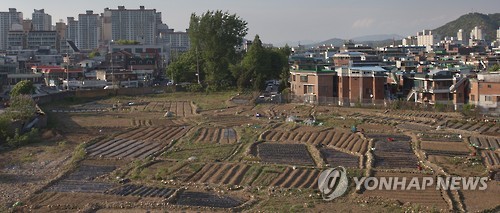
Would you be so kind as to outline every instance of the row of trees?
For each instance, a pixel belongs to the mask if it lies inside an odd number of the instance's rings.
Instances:
[[[235,14],[219,11],[209,11],[199,16],[192,14],[190,22],[189,33],[191,43],[191,47],[189,51],[180,55],[174,59],[167,69],[167,75],[177,82],[196,82],[200,81],[206,90],[211,91],[215,91],[237,86],[240,89],[252,89],[257,90],[262,89],[265,81],[271,79],[287,78],[288,74],[288,56],[290,53],[288,47],[277,49],[263,47],[262,43],[258,35],[255,38],[247,53],[238,53],[235,48],[241,45],[248,31],[247,22],[242,20]]]

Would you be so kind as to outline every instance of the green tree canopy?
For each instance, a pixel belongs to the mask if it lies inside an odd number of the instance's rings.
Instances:
[[[36,108],[36,104],[35,102],[30,95],[15,95],[17,96],[12,96],[10,100],[10,106],[11,107],[7,108],[6,112],[10,117],[11,119],[16,120],[23,120],[31,118],[35,113],[37,109]]]
[[[198,59],[203,61],[203,69],[205,80],[209,90],[217,90],[234,84],[234,79],[229,69],[230,64],[236,64],[237,56],[235,47],[241,44],[248,30],[246,21],[241,20],[236,14],[231,14],[225,12],[219,11],[208,11],[199,16],[193,13],[190,21],[189,34],[191,43],[191,47],[199,57]]]
[[[232,66],[231,68],[233,76],[237,79],[238,87],[240,89],[251,88],[254,90],[259,90],[264,89],[265,80],[278,79],[282,78],[283,72],[288,72],[288,62],[289,48],[284,49],[264,48],[259,36],[257,34],[248,51],[239,66]]]
[[[176,82],[195,82],[197,79],[196,72],[197,74],[196,53],[192,50],[189,51],[182,54],[178,57],[168,66],[167,71],[167,76]]]
[[[35,92],[35,88],[32,82],[28,80],[24,80],[19,82],[13,87],[13,88],[10,93],[10,96],[13,97],[24,94],[30,95],[34,93]]]

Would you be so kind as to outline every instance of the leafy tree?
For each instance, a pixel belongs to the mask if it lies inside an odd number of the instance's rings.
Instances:
[[[195,82],[197,79],[196,72],[197,74],[196,53],[192,50],[182,54],[173,61],[167,68],[167,76],[176,82]]]
[[[23,120],[31,118],[35,113],[37,109],[36,108],[36,104],[32,98],[28,95],[19,95],[11,97],[10,102],[10,106],[11,107],[7,108],[6,112],[10,117],[11,119],[16,120],[18,119]]]
[[[236,63],[237,57],[235,47],[241,44],[248,30],[246,21],[241,20],[236,14],[231,14],[219,10],[217,11],[208,11],[199,16],[193,13],[190,20],[189,34],[191,43],[191,47],[199,57],[199,59],[205,62],[202,64],[205,77],[205,82],[208,86],[207,90],[218,90],[233,85],[235,81],[229,69],[230,65]]]
[[[288,53],[283,49],[276,49],[263,47],[260,37],[256,35],[252,44],[243,59],[240,66],[234,66],[232,70],[233,76],[237,78],[238,86],[240,89],[249,88],[256,90],[260,90],[264,88],[265,82],[266,80],[275,79],[280,79],[284,72],[288,72]]]
[[[487,70],[491,72],[497,71],[500,71],[500,65],[498,64],[496,64],[492,66]]]
[[[34,93],[35,92],[35,88],[32,82],[28,80],[24,80],[19,82],[13,87],[13,88],[11,91],[10,96],[13,97],[24,94],[30,95]]]

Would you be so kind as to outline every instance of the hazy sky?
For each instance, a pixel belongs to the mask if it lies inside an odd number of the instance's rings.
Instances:
[[[0,11],[8,11],[8,8],[16,8],[23,13],[24,18],[30,18],[34,9],[45,9],[46,13],[52,15],[53,22],[63,19],[65,23],[68,16],[76,17],[87,10],[94,10],[94,13],[102,13],[105,7],[116,9],[119,4],[131,9],[136,9],[142,4],[148,9],[156,9],[162,13],[162,20],[177,31],[188,28],[190,14],[194,12],[200,14],[209,10],[221,10],[235,13],[248,22],[249,32],[246,38],[253,39],[255,34],[259,34],[264,43],[275,43],[303,41],[320,41],[336,37],[346,39],[360,36],[378,34],[398,34],[402,36],[415,35],[417,31],[425,29],[433,29],[457,18],[462,15],[470,12],[493,13],[500,12],[500,0],[353,0],[254,0],[248,1],[226,0],[93,0],[0,0]]]

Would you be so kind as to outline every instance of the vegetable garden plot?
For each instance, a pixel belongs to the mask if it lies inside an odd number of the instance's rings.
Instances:
[[[244,202],[239,199],[228,196],[223,196],[211,193],[202,192],[184,191],[178,196],[176,204],[178,205],[191,206],[211,207],[220,208],[233,208],[239,206]]]
[[[117,135],[116,138],[102,140],[86,148],[89,157],[100,158],[136,158],[143,159],[151,155],[155,155],[156,154],[167,146],[174,140],[176,140],[186,133],[189,129],[189,127],[151,127],[149,128],[139,128]]]
[[[186,181],[187,182],[209,183],[218,184],[241,185],[243,178],[251,166],[243,164],[216,163],[211,163],[213,164],[208,164],[204,165],[201,169],[189,177]]]
[[[263,162],[270,163],[282,164],[295,165],[314,165],[314,162],[308,151],[306,146],[303,144],[293,144],[271,143],[262,143],[257,145],[257,151],[258,157],[260,157]]]
[[[277,176],[270,184],[269,186],[276,186],[284,188],[308,188],[317,189],[317,180],[321,172],[321,171],[313,169],[297,168],[294,169],[288,166],[284,171]],[[253,185],[259,185],[257,183]]]
[[[326,163],[327,163],[332,167],[342,166],[344,167],[357,168],[361,167],[359,162],[360,158],[359,156],[352,155],[332,149],[328,148],[321,148],[320,151],[321,154]]]
[[[57,182],[53,185],[47,188],[46,191],[51,192],[74,192],[97,193],[102,193],[107,190],[115,186],[116,184],[99,181],[94,181],[97,177],[111,173],[117,167],[113,166],[104,166],[84,165],[80,165],[75,171],[70,174],[65,178]]]
[[[196,137],[195,141],[199,143],[222,143],[227,144],[236,143],[237,141],[237,136],[236,131],[232,128],[201,128],[197,130],[197,132],[198,136]]]
[[[375,145],[373,153],[375,160],[374,166],[377,168],[398,169],[403,168],[416,168],[418,160],[414,154],[411,147],[411,143],[406,141],[398,141],[394,139],[399,138],[405,140],[412,140],[407,138],[407,136],[401,135],[383,135],[377,134],[379,135],[370,135],[375,138]]]
[[[232,127],[237,126],[259,124],[264,122],[262,121],[257,119],[253,119],[249,117],[242,116],[236,115],[220,115],[218,116],[214,116],[204,117],[204,121],[208,124],[215,126],[222,127]]]
[[[159,102],[153,101],[155,102],[150,102],[145,105],[141,106],[134,106],[131,108],[143,111],[158,112],[165,112],[169,111],[173,113],[173,116],[184,117],[186,117],[196,115],[196,109],[193,108],[191,102],[187,101],[179,101],[163,102]]]
[[[485,151],[481,151],[483,159],[484,159],[488,167],[493,168],[500,168],[500,152],[496,151],[495,151],[483,150]]]
[[[285,141],[306,143],[315,145],[316,146],[320,145],[324,145],[328,147],[335,147],[351,152],[358,153],[362,155],[367,152],[368,144],[368,140],[362,139],[359,135],[346,131],[341,131],[334,129],[329,129],[318,131],[312,131],[305,129],[305,130],[299,128],[293,131],[277,130],[270,130],[262,133],[261,138],[267,141],[286,142]]]
[[[500,132],[499,124],[496,124],[484,122],[473,122],[453,121],[448,121],[446,125],[449,128],[462,130],[471,131],[475,131],[481,133],[488,133],[499,134]]]
[[[415,186],[409,190],[385,190],[385,188],[377,188],[374,190],[365,190],[362,195],[370,197],[380,197],[388,199],[397,200],[403,203],[409,202],[410,203],[423,205],[430,208],[434,207],[438,210],[442,210],[447,211],[449,207],[448,203],[444,199],[441,191],[436,189],[434,185],[430,187],[426,187],[425,190],[416,190]],[[413,177],[418,177],[422,183],[422,177],[432,177],[421,174],[415,173],[408,174],[406,173],[395,173],[379,172],[375,172],[374,177],[391,177],[395,178],[398,177],[400,181],[402,178],[406,178],[405,189],[408,187]],[[401,186],[398,186],[398,189],[401,189]]]
[[[130,185],[125,185],[118,188],[113,189],[106,192],[106,194],[116,195],[123,196],[130,196],[151,197],[156,197],[167,198],[171,196],[175,191],[177,189],[166,188],[152,187],[144,186],[129,184]]]
[[[433,129],[436,129],[429,125],[420,124],[412,123],[402,123],[397,125],[397,128],[408,130],[426,131],[435,130]]]
[[[482,149],[496,150],[500,148],[500,138],[496,137],[478,137],[472,136],[470,137],[469,138],[469,142],[472,146],[477,148]]]
[[[465,143],[449,142],[439,142],[431,141],[433,142],[425,141],[420,143],[421,149],[428,155],[438,155],[454,157],[455,156],[464,156],[469,155],[470,151]]]
[[[447,142],[463,142],[463,140],[461,134],[449,133],[434,133],[422,132],[424,133],[419,133],[418,136],[422,141],[428,141]]]

